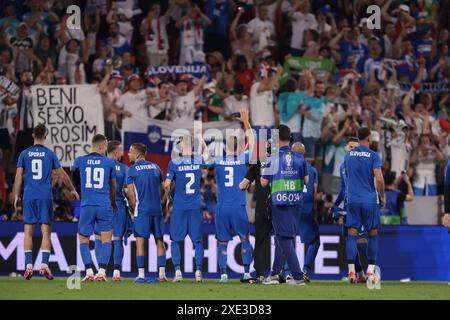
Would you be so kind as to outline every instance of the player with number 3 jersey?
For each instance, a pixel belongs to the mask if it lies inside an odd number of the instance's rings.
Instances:
[[[220,282],[224,283],[228,282],[227,268],[227,243],[232,240],[233,236],[238,235],[241,241],[241,254],[244,267],[244,280],[251,278],[249,271],[249,267],[252,259],[252,247],[249,241],[249,222],[246,210],[246,192],[239,189],[239,183],[244,179],[247,169],[246,165],[250,162],[254,141],[253,133],[250,125],[248,111],[242,110],[239,119],[243,124],[247,140],[247,144],[243,151],[236,137],[230,137],[226,143],[226,153],[225,157],[217,158],[213,159],[212,165],[215,170],[215,175],[217,187],[216,232],[216,236],[218,243],[218,260],[221,276]]]

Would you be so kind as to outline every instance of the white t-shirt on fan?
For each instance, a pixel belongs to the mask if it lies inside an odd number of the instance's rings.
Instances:
[[[186,95],[182,96],[175,95],[172,101],[172,104],[170,112],[172,121],[188,121],[194,119],[196,97],[194,91],[189,91]]]
[[[119,98],[116,103],[117,106],[124,109],[124,111],[127,111],[131,113],[133,117],[139,117],[144,119],[148,116],[146,107],[147,105],[147,95],[145,90],[139,90],[136,94],[128,91]]]
[[[270,127],[275,125],[275,117],[273,108],[274,104],[274,98],[272,90],[258,92],[260,82],[256,82],[251,86],[250,99],[250,105],[251,121],[253,126],[263,126]]]

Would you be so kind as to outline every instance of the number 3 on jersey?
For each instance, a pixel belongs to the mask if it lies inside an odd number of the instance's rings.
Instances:
[[[225,167],[224,169],[226,173],[225,176],[225,180],[226,178],[225,184],[224,182],[225,187],[233,187],[234,181],[234,168],[232,167]]]
[[[85,187],[87,188],[102,189],[104,184],[104,168],[96,168],[86,167],[85,171],[86,173],[86,182]],[[91,182],[93,181],[94,183]]]

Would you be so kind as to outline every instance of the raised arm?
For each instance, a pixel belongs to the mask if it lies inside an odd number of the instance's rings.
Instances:
[[[240,19],[241,15],[242,17],[243,10],[238,10],[237,14],[236,15],[231,24],[230,29],[230,40],[233,41],[237,39],[236,31],[237,29],[238,23]]]
[[[246,149],[251,151],[249,152],[253,152],[254,144],[255,139],[254,138],[253,130],[252,130],[249,118],[249,112],[244,109],[240,111],[240,117],[237,119],[243,124],[247,141],[246,145]]]
[[[193,90],[196,97],[199,96],[204,86],[207,82],[208,81],[208,77],[204,75],[200,80],[196,86],[195,86]]]

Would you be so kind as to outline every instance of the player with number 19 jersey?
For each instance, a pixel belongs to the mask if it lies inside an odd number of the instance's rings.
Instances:
[[[52,192],[52,170],[60,169],[60,163],[55,153],[48,148],[42,145],[34,145],[21,152],[17,164],[17,168],[23,168],[25,174],[24,179],[23,208],[24,224],[33,224],[37,223],[44,224],[51,224],[53,211]]]
[[[91,236],[94,232],[94,227],[99,232],[106,232],[113,229],[113,211],[111,206],[110,189],[110,179],[116,179],[115,161],[103,155],[96,153],[90,153],[90,154],[76,158],[73,164],[72,171],[79,170],[80,174],[81,188],[81,207],[79,225],[79,233],[84,236]]]

